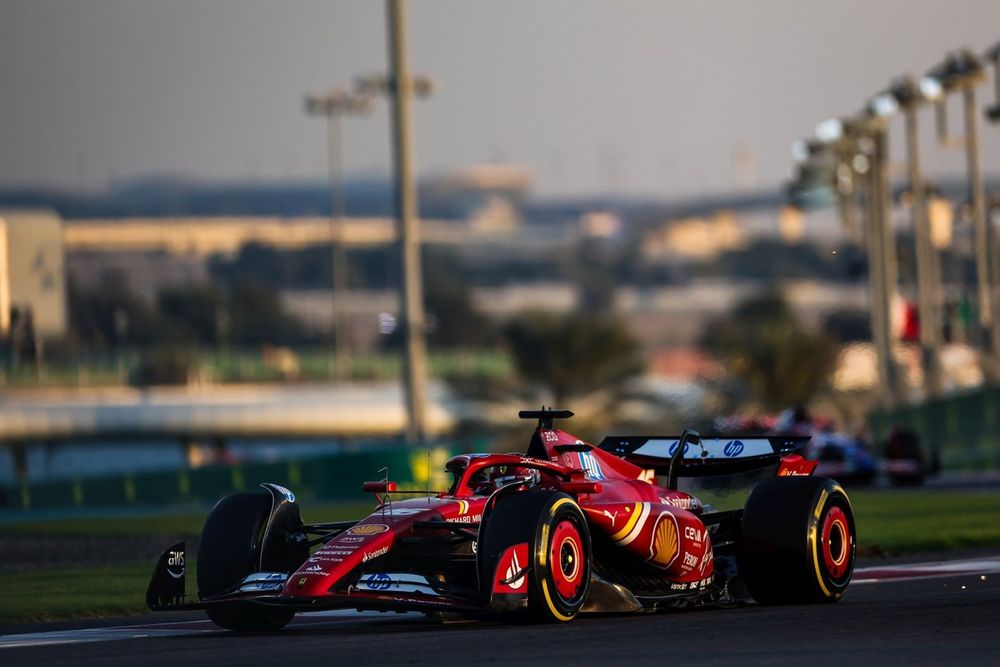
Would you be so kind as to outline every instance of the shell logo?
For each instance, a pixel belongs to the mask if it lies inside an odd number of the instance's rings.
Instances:
[[[678,554],[679,535],[677,526],[673,516],[668,513],[663,513],[655,528],[651,548],[653,561],[658,565],[665,567],[669,566],[676,558]]]

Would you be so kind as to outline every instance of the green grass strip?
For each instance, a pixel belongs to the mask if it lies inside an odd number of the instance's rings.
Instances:
[[[41,571],[0,575],[0,589],[3,593],[0,609],[0,623],[21,623],[51,621],[65,619],[97,618],[136,614],[147,611],[144,601],[145,591],[155,563],[137,563],[128,565]]]
[[[985,491],[931,491],[917,490],[867,491],[848,491],[856,517],[859,551],[863,555],[889,555],[993,546],[1000,546],[1000,493]]]

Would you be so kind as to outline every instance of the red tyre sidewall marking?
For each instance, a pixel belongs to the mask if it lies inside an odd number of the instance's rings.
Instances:
[[[568,601],[573,600],[579,592],[583,582],[581,577],[583,552],[583,542],[579,530],[574,522],[564,518],[558,523],[553,531],[550,549],[550,569],[555,587],[561,597]],[[572,558],[572,567],[569,572],[564,572],[562,556],[564,549],[570,551]]]
[[[849,553],[850,555],[851,540],[847,517],[843,510],[837,506],[833,506],[825,514],[822,527],[822,554],[827,572],[833,580],[838,581],[845,575],[850,563]],[[838,532],[840,545],[837,554],[833,553],[832,539]]]

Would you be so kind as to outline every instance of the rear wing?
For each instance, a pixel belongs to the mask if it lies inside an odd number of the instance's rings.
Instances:
[[[608,436],[598,445],[599,449],[606,451],[644,468],[651,468],[659,475],[669,475],[671,488],[675,485],[677,477],[694,477],[727,475],[751,471],[780,463],[783,456],[798,453],[809,440],[811,436],[788,436],[732,435],[699,437],[697,433],[687,431],[681,436]],[[685,442],[683,452],[678,452],[681,442]]]

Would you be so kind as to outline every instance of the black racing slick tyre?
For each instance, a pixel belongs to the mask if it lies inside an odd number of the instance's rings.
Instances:
[[[848,498],[842,487],[835,480],[813,477],[780,477],[761,482],[752,491],[745,504],[739,555],[739,571],[752,597],[760,604],[781,604],[837,601],[847,589],[851,579],[855,560],[856,534],[853,512]]]
[[[248,575],[258,570],[263,532],[270,515],[272,500],[270,495],[257,493],[237,493],[225,497],[217,503],[206,520],[201,536],[197,560],[197,575],[199,595],[202,599],[215,597],[233,589]],[[248,632],[272,631],[280,629],[290,621],[295,614],[242,605],[206,609],[206,613],[213,622],[226,629]]]
[[[499,559],[509,547],[521,543],[528,543],[528,596],[527,619],[542,622],[565,622],[573,619],[585,602],[589,591],[592,563],[591,540],[587,523],[582,511],[573,498],[563,493],[549,490],[529,490],[510,494],[498,499],[484,518],[483,529],[477,548],[479,558],[481,583],[485,592],[490,590]]]

